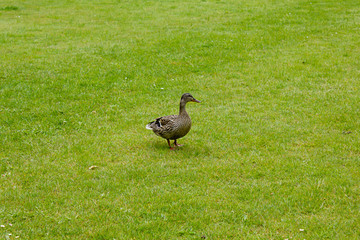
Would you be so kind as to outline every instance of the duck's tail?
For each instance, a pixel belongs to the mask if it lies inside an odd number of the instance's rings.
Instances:
[[[151,122],[146,125],[146,129],[152,130],[151,124],[154,122]]]

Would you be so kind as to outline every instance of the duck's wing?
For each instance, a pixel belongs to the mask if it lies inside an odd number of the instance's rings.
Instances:
[[[168,127],[173,125],[175,121],[175,120],[177,117],[177,115],[168,115],[170,116],[166,116],[158,118],[156,121],[159,125],[157,126],[162,127]]]
[[[157,118],[156,120],[147,124],[146,128],[149,129],[154,130],[159,129],[167,129],[171,128],[174,124],[177,117],[177,115],[168,115],[170,116],[165,116]]]

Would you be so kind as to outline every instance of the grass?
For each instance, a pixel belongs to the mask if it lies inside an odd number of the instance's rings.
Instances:
[[[5,0],[0,3],[0,200],[0,239],[106,239],[360,239],[360,197],[359,90],[360,42],[360,6],[355,0],[211,1],[16,1]],[[159,116],[177,113],[180,95],[187,91],[203,103],[188,105],[187,109],[193,121],[192,131],[178,142],[185,145],[176,151],[169,151],[166,142],[144,128],[147,123]]]

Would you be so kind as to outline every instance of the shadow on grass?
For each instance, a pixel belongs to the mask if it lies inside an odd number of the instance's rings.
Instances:
[[[170,150],[166,140],[162,141],[160,139],[148,144],[148,150],[153,151],[158,151],[164,153],[164,152],[175,153],[180,153],[185,157],[206,157],[211,155],[211,151],[209,147],[202,144],[202,145],[194,143],[186,142],[186,141],[179,143],[184,145],[179,147],[178,148],[177,146],[175,150]],[[172,140],[170,145],[174,146]]]

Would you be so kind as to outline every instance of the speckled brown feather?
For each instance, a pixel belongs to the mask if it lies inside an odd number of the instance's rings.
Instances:
[[[191,127],[191,120],[189,116],[186,112],[179,115],[173,115],[165,116],[158,118],[154,121],[149,124],[149,126],[153,131],[155,134],[166,139],[174,140],[180,138],[184,136],[190,131]],[[160,123],[160,127],[159,125],[158,123]]]

